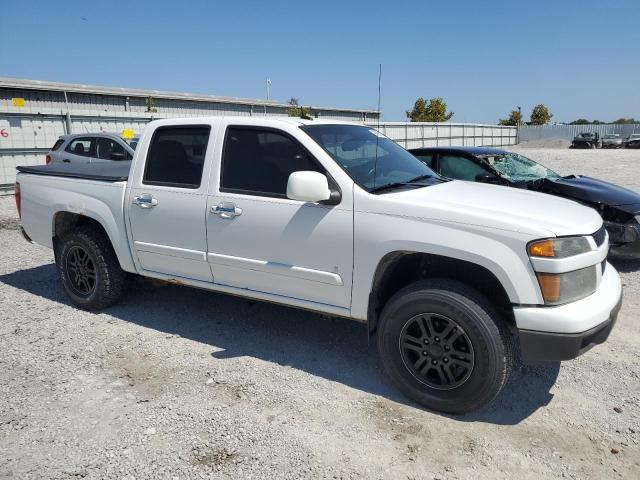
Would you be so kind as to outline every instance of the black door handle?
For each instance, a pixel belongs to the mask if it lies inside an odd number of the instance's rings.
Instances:
[[[63,159],[63,163],[70,163],[70,160],[68,159]]]

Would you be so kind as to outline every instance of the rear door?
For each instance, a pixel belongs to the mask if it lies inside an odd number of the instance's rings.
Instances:
[[[207,177],[211,162],[204,160],[210,156],[212,138],[210,125],[193,124],[160,126],[155,131],[148,145],[142,146],[139,154],[147,158],[142,170],[134,173],[128,200],[130,229],[135,253],[142,270],[152,273],[156,272],[178,278],[185,278],[212,282],[211,269],[206,257],[206,231],[205,218],[207,198]]]

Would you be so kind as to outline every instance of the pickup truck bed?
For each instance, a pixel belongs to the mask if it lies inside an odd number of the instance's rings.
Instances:
[[[65,177],[110,182],[127,181],[131,167],[131,161],[117,161],[119,162],[84,164],[55,164],[36,166],[17,166],[19,172],[39,175]]]

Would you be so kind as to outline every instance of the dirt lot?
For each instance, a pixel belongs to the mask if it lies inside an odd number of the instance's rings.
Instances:
[[[382,377],[374,348],[367,343],[365,326],[357,323],[181,287],[159,287],[132,281],[123,302],[99,314],[81,312],[70,305],[57,280],[52,251],[24,242],[15,228],[13,197],[0,198],[0,478],[361,478],[440,479],[639,478],[640,463],[640,262],[616,262],[625,283],[625,302],[610,341],[571,363],[519,367],[507,389],[491,406],[473,415],[452,417],[423,410],[400,396]],[[563,173],[588,173],[639,190],[640,152],[550,150],[527,149],[522,152]]]

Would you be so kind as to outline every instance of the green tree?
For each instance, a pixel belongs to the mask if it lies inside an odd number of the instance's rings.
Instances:
[[[620,118],[618,119],[613,121],[612,123],[617,124],[635,124],[640,123],[640,121],[633,118]]]
[[[311,119],[311,112],[309,108],[300,106],[298,98],[292,97],[289,101],[289,106],[287,110],[289,117],[298,117],[304,119]]]
[[[549,122],[553,116],[549,111],[549,110],[544,104],[539,104],[534,107],[532,111],[530,120],[530,124],[535,125],[543,125],[549,123]]]
[[[512,110],[510,113],[509,117],[505,119],[499,119],[499,123],[500,125],[509,126],[517,126],[521,124],[522,124],[522,115],[520,111],[516,110]]]
[[[155,103],[153,97],[150,96],[145,99],[145,101],[147,109],[146,111],[149,112],[157,112],[157,110],[155,107]]]
[[[441,97],[432,98],[427,102],[424,98],[420,97],[415,102],[412,110],[406,111],[406,115],[410,120],[412,122],[445,122],[452,118],[454,114],[453,112],[447,112],[447,105]]]
[[[579,119],[573,121],[568,124],[571,125],[584,125],[591,124],[591,121],[588,120],[583,118],[579,118]]]

